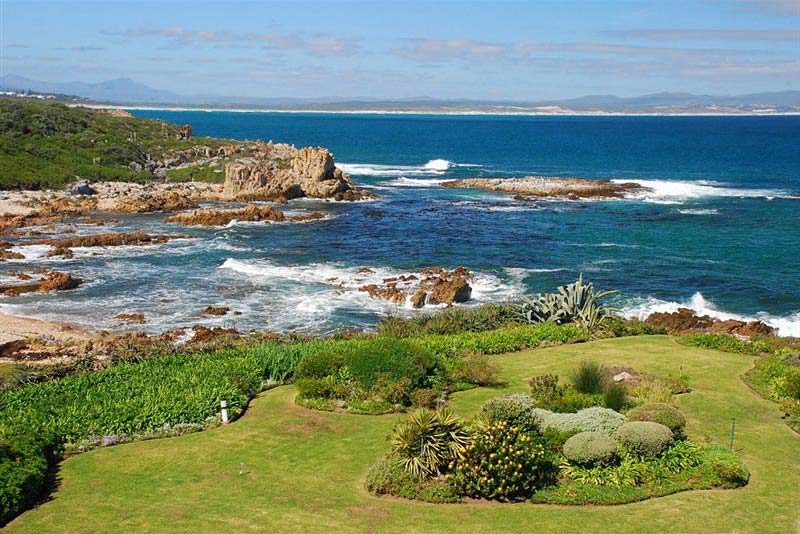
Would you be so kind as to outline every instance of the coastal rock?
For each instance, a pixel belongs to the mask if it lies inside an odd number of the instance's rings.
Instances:
[[[676,311],[671,313],[667,312],[656,312],[647,317],[645,323],[650,326],[664,328],[669,334],[691,331],[723,333],[741,337],[749,337],[757,335],[765,336],[774,335],[775,329],[760,321],[721,320],[707,315],[699,316],[691,309],[680,308]]]
[[[287,219],[283,212],[268,206],[247,206],[247,207],[236,209],[201,209],[183,213],[179,213],[165,218],[163,222],[169,222],[176,223],[188,226],[223,226],[235,220],[240,221],[263,221],[282,222]]]
[[[142,313],[120,313],[113,316],[117,319],[123,322],[127,323],[142,324],[146,323],[146,319]]]
[[[44,273],[43,277],[25,283],[17,284],[10,284],[0,285],[0,294],[8,296],[17,296],[22,294],[35,292],[44,293],[55,291],[70,290],[78,287],[82,283],[81,279],[74,277],[69,273],[54,271],[49,271]]]
[[[224,306],[218,307],[212,306],[208,306],[200,313],[203,315],[219,316],[226,315],[230,310],[230,308]]]
[[[122,109],[118,109],[114,108],[115,109],[98,109],[97,112],[100,115],[104,115],[117,117],[128,118],[133,118],[132,114]]]
[[[348,176],[335,166],[333,155],[326,149],[318,147],[298,148],[288,144],[276,144],[257,142],[251,156],[229,162],[225,167],[224,193],[233,198],[254,200],[259,199],[268,200],[280,197],[290,199],[302,197],[325,198],[335,198],[338,194],[341,199],[358,200],[374,197],[374,194],[359,190],[353,184]]]
[[[469,281],[472,277],[470,272],[461,266],[449,272],[439,266],[421,270],[417,273],[384,279],[382,283],[373,283],[362,286],[357,289],[368,294],[372,297],[403,305],[407,303],[417,309],[422,308],[426,305],[449,305],[468,301],[471,297],[472,290]]]
[[[76,247],[104,247],[138,245],[145,245],[162,244],[177,236],[155,235],[148,234],[141,232],[135,232],[133,233],[109,233],[78,236],[68,238],[40,240],[34,243],[39,244],[49,245],[56,249],[70,249]]]
[[[14,245],[10,243],[6,242],[0,242],[0,261],[15,259],[24,259],[24,255],[20,253],[10,250]]]
[[[89,196],[97,194],[97,192],[91,185],[88,181],[84,180],[78,180],[71,186],[68,191],[71,196]]]
[[[187,140],[191,138],[193,133],[192,125],[186,124],[181,127],[179,131],[176,135],[176,139],[181,140]]]
[[[573,178],[557,177],[529,176],[524,178],[478,178],[448,181],[441,184],[443,187],[454,188],[479,189],[494,192],[511,194],[520,200],[526,197],[541,198],[567,198],[571,199],[592,198],[623,198],[627,193],[642,189],[640,185],[635,183],[615,184],[608,180],[596,180]]]

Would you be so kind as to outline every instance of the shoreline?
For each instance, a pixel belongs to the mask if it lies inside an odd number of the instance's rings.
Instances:
[[[11,314],[4,312],[0,309],[0,349],[8,343],[30,338],[47,337],[61,342],[78,341],[85,341],[92,338],[94,333],[84,327],[71,323]]]
[[[114,109],[140,111],[203,112],[259,113],[306,114],[340,114],[363,115],[393,115],[406,116],[410,115],[459,116],[527,116],[560,117],[715,117],[794,116],[800,116],[800,111],[772,112],[757,113],[753,112],[689,112],[683,113],[629,112],[579,111],[569,110],[562,113],[549,111],[497,111],[467,110],[452,111],[432,110],[428,111],[418,110],[368,110],[354,109],[332,110],[305,109],[261,108],[251,108],[245,107],[231,108],[189,106],[130,105],[116,104],[82,104],[68,103],[67,107],[82,107],[92,109]]]

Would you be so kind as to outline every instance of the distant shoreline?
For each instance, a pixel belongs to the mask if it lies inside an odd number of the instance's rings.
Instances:
[[[577,111],[573,110],[562,112],[532,111],[506,111],[460,110],[449,111],[439,110],[373,110],[347,109],[337,110],[265,108],[231,108],[180,106],[137,105],[109,104],[74,104],[67,104],[71,107],[82,107],[94,109],[117,109],[139,111],[209,112],[258,113],[311,114],[391,115],[431,115],[454,116],[522,116],[571,117],[577,116],[608,117],[632,116],[630,117],[665,116],[689,117],[704,116],[800,116],[800,111],[770,112],[757,113],[753,112],[687,112],[683,113],[651,112],[636,112]]]

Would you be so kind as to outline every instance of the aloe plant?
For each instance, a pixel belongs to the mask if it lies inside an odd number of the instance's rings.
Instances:
[[[557,293],[545,293],[533,298],[524,298],[519,310],[524,320],[529,323],[553,322],[558,324],[575,323],[590,330],[598,327],[607,317],[613,313],[613,309],[602,304],[598,301],[616,291],[595,291],[593,283],[584,283],[582,273],[576,282],[559,287]]]

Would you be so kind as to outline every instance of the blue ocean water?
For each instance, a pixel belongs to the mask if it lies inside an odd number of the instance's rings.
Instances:
[[[135,110],[134,115],[192,124],[194,134],[326,146],[356,182],[382,196],[372,203],[332,203],[302,199],[289,203],[289,209],[324,211],[328,220],[294,225],[241,224],[221,229],[190,230],[191,239],[152,249],[119,251],[69,260],[93,282],[81,290],[48,298],[21,297],[10,304],[10,311],[112,325],[109,318],[120,311],[142,311],[149,317],[148,328],[158,330],[199,322],[230,324],[243,328],[299,329],[326,332],[342,326],[369,327],[384,313],[412,313],[371,299],[351,288],[363,282],[432,265],[464,266],[476,272],[475,302],[513,298],[525,292],[548,291],[583,274],[601,288],[619,290],[615,303],[629,315],[643,316],[655,310],[673,310],[682,305],[722,317],[759,317],[780,328],[782,335],[800,335],[800,116],[750,117],[554,117],[280,113]],[[624,200],[518,202],[504,195],[439,187],[442,180],[471,177],[514,177],[529,175],[569,176],[639,182],[651,190]],[[127,217],[122,227],[188,233],[161,223],[158,216]],[[200,318],[197,311],[208,304],[224,304],[242,313],[236,317]],[[376,273],[363,275],[362,266]]]

